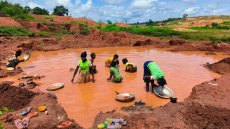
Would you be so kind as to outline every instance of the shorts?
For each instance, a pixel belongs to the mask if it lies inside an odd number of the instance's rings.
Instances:
[[[149,70],[148,69],[148,64],[154,61],[146,61],[144,64],[144,73],[143,77],[147,76],[151,76],[151,74]]]
[[[96,65],[94,65],[90,67],[90,73],[93,74],[97,73]]]
[[[123,77],[121,75],[114,77],[112,80],[112,82],[119,83],[123,80]]]
[[[77,80],[78,83],[85,83],[90,82],[90,73],[88,72],[86,73],[80,73],[80,74]]]

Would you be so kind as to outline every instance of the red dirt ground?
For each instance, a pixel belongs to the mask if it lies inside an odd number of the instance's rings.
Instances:
[[[10,17],[0,17],[0,27],[3,26],[9,26],[22,27],[22,25],[16,21],[16,20]]]
[[[0,103],[0,107],[5,106],[17,111],[11,113],[7,113],[0,117],[0,121],[4,122],[4,127],[7,129],[12,129],[16,128],[13,122],[17,119],[22,119],[23,117],[17,114],[19,114],[21,110],[22,109],[28,107],[32,107],[31,113],[32,112],[38,112],[38,116],[30,119],[28,129],[56,129],[59,124],[68,120],[70,120],[69,119],[63,108],[59,105],[58,104],[56,99],[50,95],[49,94],[39,93],[35,93],[24,88],[20,88],[13,86],[8,82],[3,82],[0,86],[0,96],[1,100]],[[48,113],[46,116],[44,112],[39,112],[37,108],[41,105],[45,105],[47,108]],[[73,125],[67,128],[70,129],[83,129],[77,123],[72,120],[69,121],[73,121]]]
[[[130,129],[128,128],[136,129],[140,129],[144,128],[148,129],[159,128],[169,128],[198,129],[203,128],[212,129],[216,128],[217,129],[229,129],[230,123],[229,114],[230,116],[230,100],[229,102],[230,94],[229,95],[230,89],[229,85],[230,77],[230,73],[226,71],[221,78],[212,80],[212,81],[203,83],[194,87],[190,96],[183,102],[178,103],[174,104],[175,103],[169,103],[162,107],[155,108],[143,107],[141,108],[133,106],[129,107],[123,107],[122,109],[110,112],[104,113],[99,113],[96,118],[94,124],[93,128],[107,119],[105,118],[123,118],[127,121],[127,125],[123,129]]]

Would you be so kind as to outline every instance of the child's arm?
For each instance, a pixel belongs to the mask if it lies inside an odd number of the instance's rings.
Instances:
[[[79,66],[77,66],[74,72],[71,82],[73,83],[76,73],[78,72]]]

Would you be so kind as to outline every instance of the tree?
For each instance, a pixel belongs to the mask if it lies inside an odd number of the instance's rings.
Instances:
[[[113,23],[109,20],[107,20],[108,25],[109,24],[111,24]]]
[[[188,16],[188,14],[183,14],[183,18],[187,18]]]
[[[64,16],[65,14],[68,15],[68,11],[69,13],[68,9],[67,9],[62,5],[60,6],[56,6],[54,9],[53,14],[55,15]]]
[[[25,6],[24,8],[28,13],[32,11],[32,10],[29,6]]]
[[[45,9],[43,9],[39,7],[34,7],[36,8],[33,8],[31,12],[34,14],[39,15],[49,15],[49,12]]]
[[[150,20],[145,24],[148,26],[154,25],[153,24],[153,23],[152,19],[148,19]]]
[[[0,10],[1,16],[10,16],[16,18],[27,20],[31,20],[32,18],[33,17],[29,16],[27,10],[24,9],[21,5],[17,4],[11,4],[6,1],[2,1],[0,0]]]

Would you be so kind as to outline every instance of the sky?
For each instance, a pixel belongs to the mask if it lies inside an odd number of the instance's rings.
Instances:
[[[127,21],[129,23],[144,22],[150,19],[154,21],[163,20],[170,18],[176,18],[181,17],[185,14],[188,14],[189,17],[195,16],[218,15],[230,15],[230,0],[5,0],[11,3],[17,3],[23,6],[28,6],[32,8],[36,7],[36,6],[47,9],[51,14],[54,7],[58,5],[62,5],[69,9],[69,14],[73,17],[84,17],[99,21],[105,22],[109,20],[113,22],[123,22]]]

